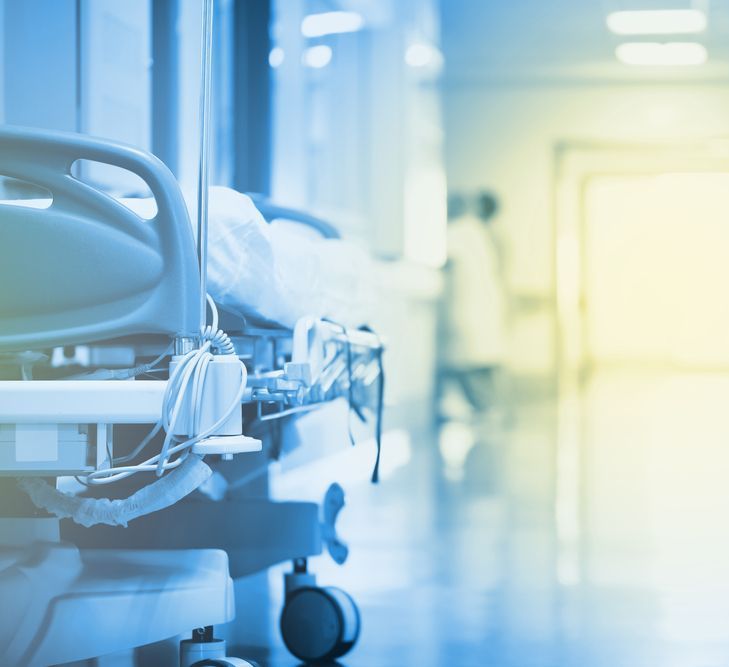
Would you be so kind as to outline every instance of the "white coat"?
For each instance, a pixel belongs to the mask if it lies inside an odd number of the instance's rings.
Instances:
[[[505,299],[500,264],[499,250],[485,223],[475,216],[467,215],[448,222],[448,259],[444,300],[444,362],[447,367],[462,369],[499,366],[504,362],[505,350]]]

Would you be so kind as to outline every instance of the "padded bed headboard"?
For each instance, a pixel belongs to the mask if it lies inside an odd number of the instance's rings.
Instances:
[[[0,351],[16,351],[95,341],[132,334],[194,335],[199,329],[200,280],[193,235],[184,200],[174,176],[158,158],[132,147],[82,135],[0,126],[0,174],[40,186],[51,193],[53,200],[49,208],[38,209],[0,203]],[[70,171],[77,160],[88,160],[120,167],[138,175],[146,182],[156,200],[158,212],[153,219],[144,220],[110,196],[76,179]]]

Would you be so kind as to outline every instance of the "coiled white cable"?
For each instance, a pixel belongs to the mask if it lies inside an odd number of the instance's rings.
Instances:
[[[246,386],[247,374],[244,364],[240,362],[240,383],[236,395],[219,419],[212,426],[199,433],[205,380],[209,366],[214,359],[213,350],[220,354],[235,354],[235,347],[226,333],[218,329],[219,316],[215,304],[208,294],[207,298],[212,315],[212,323],[201,330],[201,347],[187,353],[180,359],[169,378],[162,402],[162,415],[150,432],[130,454],[114,459],[111,467],[86,474],[86,483],[93,485],[108,484],[141,472],[155,472],[158,477],[180,465],[189,454],[189,450],[199,441],[215,433],[240,406]],[[122,466],[116,465],[134,460],[161,430],[165,430],[165,437],[159,453],[137,464]],[[191,408],[189,424],[194,437],[181,438],[175,432],[185,432],[178,422],[186,416],[184,408],[187,403]]]
[[[235,354],[235,347],[227,334],[222,330],[218,328],[219,321],[219,317],[216,305],[210,295],[207,295],[207,299],[212,315],[212,323],[204,328],[201,333],[202,340],[210,342],[213,349],[217,350],[219,354]]]

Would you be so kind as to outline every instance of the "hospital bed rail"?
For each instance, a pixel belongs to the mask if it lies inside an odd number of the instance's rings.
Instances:
[[[248,193],[248,195],[265,219],[270,222],[277,219],[300,223],[315,230],[325,239],[337,239],[341,238],[341,234],[335,225],[328,221],[296,208],[279,205],[266,196],[258,193]]]

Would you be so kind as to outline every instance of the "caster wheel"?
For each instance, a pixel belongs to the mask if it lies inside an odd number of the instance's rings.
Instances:
[[[354,600],[346,593],[340,589],[332,587],[301,587],[290,594],[283,608],[280,624],[283,640],[288,650],[296,657],[304,662],[313,663],[333,660],[346,654],[356,643],[360,630],[360,614]]]

